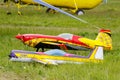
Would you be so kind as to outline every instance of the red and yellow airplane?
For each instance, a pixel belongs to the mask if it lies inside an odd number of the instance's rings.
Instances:
[[[31,47],[37,48],[36,52],[37,50],[38,52],[39,48],[42,48],[42,51],[44,51],[44,48],[56,49],[71,50],[82,50],[93,49],[96,45],[103,46],[104,50],[110,50],[112,49],[112,45],[111,32],[112,31],[108,30],[101,29],[98,34],[98,35],[95,40],[90,39],[82,37],[82,36],[75,35],[67,33],[64,33],[57,36],[44,35],[40,34],[20,34],[16,35],[16,38],[20,40],[26,45],[30,46]]]
[[[11,0],[14,1],[17,5],[18,9],[18,13],[21,14],[19,10],[21,7],[20,3],[21,4],[32,5],[41,5],[46,6],[46,5],[45,5],[42,3],[40,2],[44,2],[49,4],[50,5],[62,8],[65,8],[70,9],[75,13],[79,15],[79,14],[83,14],[84,13],[83,10],[86,10],[94,8],[100,4],[103,0]],[[47,12],[48,11],[53,8],[48,7],[47,5],[48,8]],[[8,0],[4,0],[4,2],[8,2]]]

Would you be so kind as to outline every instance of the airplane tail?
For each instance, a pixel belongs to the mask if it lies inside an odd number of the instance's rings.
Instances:
[[[96,40],[102,42],[103,43],[103,47],[107,50],[112,50],[112,45],[111,32],[112,31],[108,30],[101,29],[97,37],[96,36]]]
[[[103,47],[101,46],[96,46],[91,53],[90,57],[89,58],[89,59],[96,60],[103,60]]]

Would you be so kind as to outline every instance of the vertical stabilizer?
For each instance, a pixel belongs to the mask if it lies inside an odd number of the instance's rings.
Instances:
[[[103,60],[103,47],[98,47],[95,55],[95,59],[99,59]]]
[[[112,50],[112,45],[111,32],[112,31],[108,30],[101,29],[97,37],[96,36],[96,40],[102,43],[103,43],[103,48],[104,46],[105,50]]]
[[[93,50],[90,56],[90,59],[94,59],[103,60],[103,47],[99,46],[96,46]]]

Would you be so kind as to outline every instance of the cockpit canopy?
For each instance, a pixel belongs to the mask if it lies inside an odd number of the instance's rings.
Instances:
[[[68,40],[72,40],[73,36],[73,34],[67,33],[61,33],[63,34],[59,34],[58,36]]]

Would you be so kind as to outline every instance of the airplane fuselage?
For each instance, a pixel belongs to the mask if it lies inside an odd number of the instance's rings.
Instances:
[[[68,33],[64,33],[57,36],[44,35],[40,34],[19,34],[15,37],[20,40],[24,43],[24,44],[29,46],[32,47],[39,49],[40,48],[45,48],[56,49],[71,50],[82,50],[93,49],[96,45],[101,46],[103,46],[105,50],[111,50],[112,48],[112,40],[110,34],[110,30],[100,30],[99,34],[98,35],[95,40],[90,39],[75,35]]]
[[[62,7],[67,8],[72,8],[73,9],[77,7],[79,9],[90,9],[95,7],[101,3],[103,1],[101,0],[42,0],[54,6]],[[34,1],[34,0],[20,0],[23,2],[27,4],[39,4],[35,2]]]

